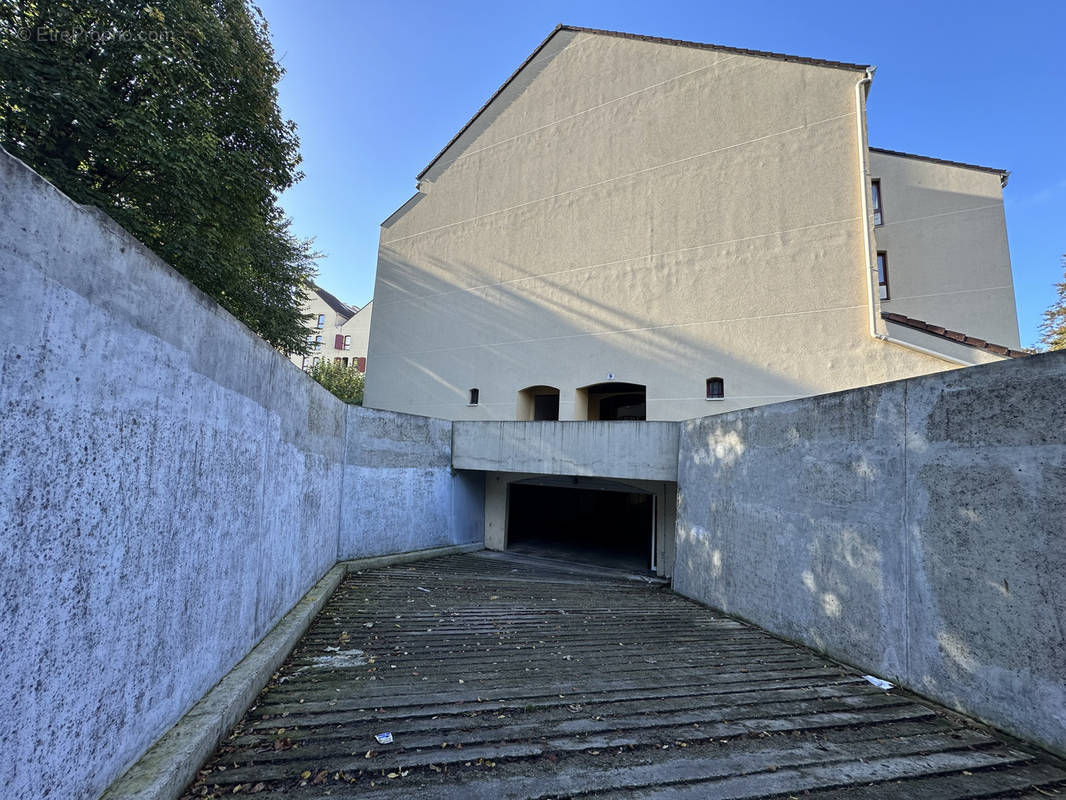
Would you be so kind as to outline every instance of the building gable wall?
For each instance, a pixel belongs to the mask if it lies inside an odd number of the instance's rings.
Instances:
[[[566,46],[531,61],[528,81],[517,77],[463,137],[426,173],[420,197],[382,229],[366,403],[371,406],[457,418],[515,418],[518,390],[535,383],[560,387],[560,418],[574,418],[575,389],[608,378],[647,385],[649,419],[677,419],[705,415],[704,379],[725,376],[727,393],[714,410],[743,407],[942,369],[947,363],[879,343],[869,336],[855,97],[858,72],[583,33],[570,34]],[[481,389],[478,407],[466,406],[472,386]]]

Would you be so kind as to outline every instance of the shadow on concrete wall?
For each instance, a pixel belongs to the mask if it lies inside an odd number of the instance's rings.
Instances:
[[[1066,595],[1061,577],[1066,564],[1066,410],[1060,399],[1066,382],[1066,354],[1058,353],[898,382],[684,423],[680,445],[678,543],[675,587],[683,593],[864,668],[1060,754],[1066,741],[1066,689],[1062,681]]]

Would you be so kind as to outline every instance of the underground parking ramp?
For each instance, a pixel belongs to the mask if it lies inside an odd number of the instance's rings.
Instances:
[[[847,668],[678,596],[663,585],[508,558],[498,553],[462,554],[349,574],[256,703],[184,796],[194,797],[253,794],[260,798],[404,797],[500,800],[583,796],[640,798],[855,797],[982,797],[1066,792],[1066,770],[1047,757],[998,738],[963,719],[896,691],[883,691]]]

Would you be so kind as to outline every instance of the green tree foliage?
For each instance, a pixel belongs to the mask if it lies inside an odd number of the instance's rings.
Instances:
[[[355,366],[347,366],[340,362],[335,362],[328,359],[323,359],[309,370],[309,375],[315,380],[345,403],[356,405],[362,405],[365,382],[365,375],[357,370]]]
[[[306,318],[301,312],[303,284],[314,276],[312,243],[295,238],[278,204],[278,194],[302,178],[295,124],[282,118],[277,102],[276,84],[283,73],[275,60],[263,14],[241,0],[0,0],[0,143],[75,200],[99,207],[253,330],[284,352],[306,353]]]
[[[1056,285],[1057,291],[1057,300],[1044,313],[1042,323],[1040,327],[1041,333],[1040,345],[1043,350],[1066,350],[1066,255],[1063,255],[1064,280]]]

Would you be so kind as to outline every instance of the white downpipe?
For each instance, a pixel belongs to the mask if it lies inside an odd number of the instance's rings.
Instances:
[[[858,159],[861,184],[860,191],[863,228],[863,237],[868,294],[869,325],[870,335],[874,338],[960,366],[971,366],[972,362],[965,361],[877,332],[877,304],[873,277],[875,269],[871,236],[871,218],[868,199],[869,176],[868,151],[865,139],[865,106],[862,88],[871,84],[876,70],[875,65],[867,68],[865,75],[856,84],[856,118]]]
[[[876,325],[876,305],[874,299],[874,292],[871,229],[871,222],[868,197],[869,169],[867,157],[868,153],[865,138],[865,106],[862,88],[871,84],[876,68],[872,66],[867,68],[865,75],[856,84],[856,119],[858,162],[861,183],[860,190],[864,254],[868,291],[869,319],[870,336],[879,338]]]

